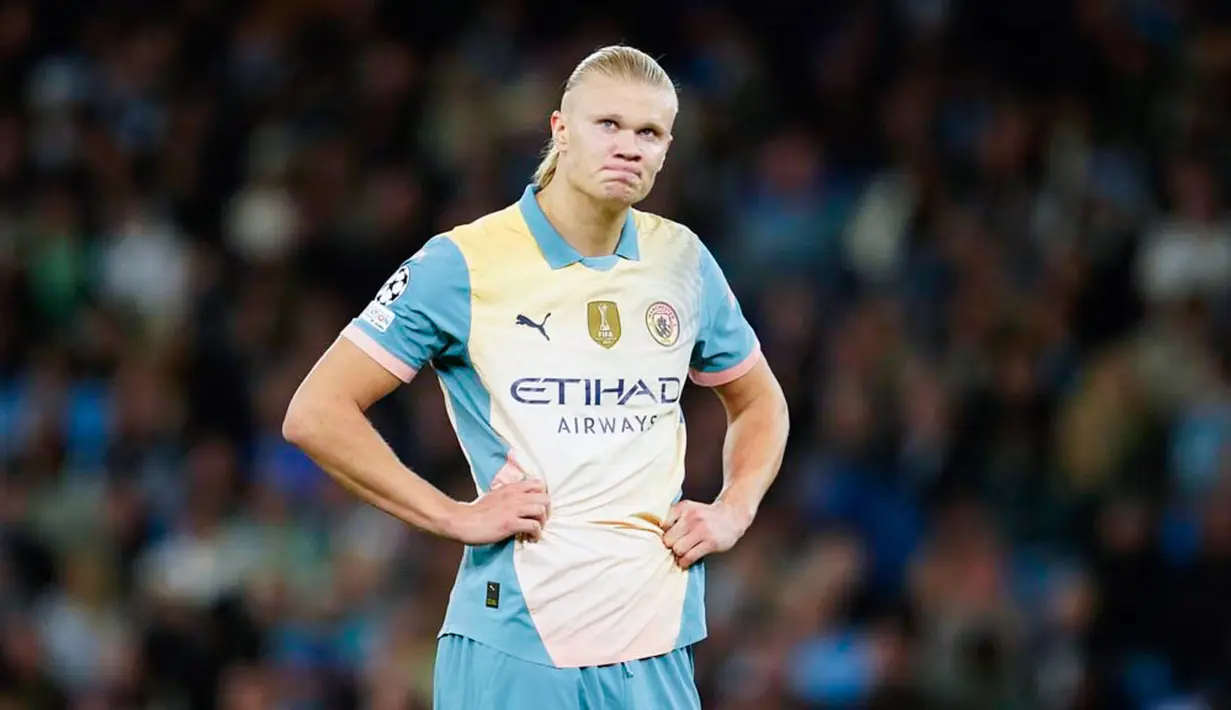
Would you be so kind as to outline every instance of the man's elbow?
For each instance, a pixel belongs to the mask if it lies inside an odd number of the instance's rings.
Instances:
[[[304,449],[321,429],[321,418],[318,408],[312,406],[309,401],[297,394],[288,405],[282,424],[282,435],[285,440],[299,448]]]
[[[784,392],[779,388],[775,388],[776,394],[773,398],[772,405],[775,415],[775,419],[778,423],[781,438],[784,440],[789,436],[790,426],[791,425],[789,404]]]
[[[761,412],[763,417],[784,441],[788,435],[790,427],[790,412],[788,400],[784,391],[776,379],[771,379],[767,385],[761,388],[754,399],[755,405]]]
[[[788,401],[781,389],[776,386],[759,393],[742,407],[733,412],[732,422],[743,419],[754,423],[761,436],[766,437],[784,447],[790,431],[790,414]]]

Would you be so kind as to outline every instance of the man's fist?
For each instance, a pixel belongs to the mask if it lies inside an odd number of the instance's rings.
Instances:
[[[720,501],[712,504],[707,504],[691,501],[681,501],[672,506],[662,524],[664,544],[672,551],[681,567],[686,569],[707,555],[724,552],[732,548],[745,532],[745,527],[732,507]]]

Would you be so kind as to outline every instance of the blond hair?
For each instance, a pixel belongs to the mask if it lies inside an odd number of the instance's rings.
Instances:
[[[643,83],[648,85],[676,91],[676,86],[667,73],[655,59],[641,50],[625,45],[611,45],[599,49],[582,60],[574,69],[564,86],[564,95],[572,90],[589,75],[597,75],[620,80]],[[533,176],[534,184],[540,189],[548,185],[556,173],[560,154],[553,137],[549,139],[542,158]]]

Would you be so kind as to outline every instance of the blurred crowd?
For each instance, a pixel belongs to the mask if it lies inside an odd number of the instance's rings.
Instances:
[[[358,0],[0,1],[0,709],[429,709],[434,641],[461,548],[416,533],[353,499],[280,438],[281,416],[300,378],[397,265],[431,235],[516,200],[537,161],[561,84],[581,56],[619,40],[651,51],[681,85],[681,110],[669,164],[645,207],[692,225],[719,257],[791,399],[794,423],[787,462],[753,529],[733,552],[709,560],[710,639],[698,648],[698,680],[707,710],[917,709],[962,710],[1200,710],[1231,706],[1231,151],[1231,5],[1195,0],[893,0],[747,5],[679,1],[566,7],[529,0],[422,4]],[[422,376],[373,409],[373,420],[406,462],[459,499],[475,493],[432,377]],[[705,500],[721,486],[721,404],[699,388],[685,398],[691,439],[687,495]]]

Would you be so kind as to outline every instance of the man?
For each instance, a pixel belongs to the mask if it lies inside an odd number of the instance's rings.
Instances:
[[[437,710],[699,708],[690,647],[705,636],[702,557],[731,548],[747,529],[780,465],[789,425],[785,400],[717,264],[695,234],[668,220],[630,208],[648,195],[665,159],[678,106],[674,85],[652,57],[619,45],[600,50],[578,65],[551,120],[552,142],[543,163],[519,203],[434,238],[398,269],[309,374],[289,406],[283,433],[363,499],[423,530],[466,543],[440,637],[434,691]],[[466,504],[452,500],[401,465],[364,416],[366,408],[430,363],[442,383],[447,410],[472,470],[480,497]],[[729,414],[723,493],[712,503],[680,501],[686,433],[678,400],[687,378],[715,389]]]

